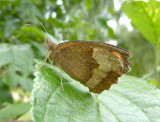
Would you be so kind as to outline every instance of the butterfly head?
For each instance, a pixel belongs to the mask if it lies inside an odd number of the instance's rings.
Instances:
[[[54,50],[54,49],[56,46],[56,44],[52,42],[48,37],[47,40],[45,42],[45,46],[48,51]]]

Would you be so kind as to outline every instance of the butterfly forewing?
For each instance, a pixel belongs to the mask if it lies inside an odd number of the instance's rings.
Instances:
[[[54,59],[51,59],[52,57],[50,56],[51,62],[54,62],[51,60],[56,60],[56,65],[60,65],[63,70],[74,79],[80,82],[84,85],[88,87],[91,92],[100,93],[105,89],[109,89],[112,84],[117,82],[118,78],[119,77],[123,74],[127,72],[129,68],[127,67],[131,64],[128,61],[129,56],[128,52],[118,47],[102,43],[97,42],[79,41],[71,41],[73,42],[68,42],[59,44],[54,50],[54,52],[58,52],[58,56],[54,56]]]

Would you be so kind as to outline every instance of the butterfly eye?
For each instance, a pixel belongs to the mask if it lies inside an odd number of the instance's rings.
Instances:
[[[49,38],[47,38],[45,42],[45,46],[47,50],[48,48],[48,51],[51,47],[51,44]]]

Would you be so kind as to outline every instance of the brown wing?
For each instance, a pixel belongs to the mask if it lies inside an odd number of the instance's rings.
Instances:
[[[126,50],[122,48],[112,45],[100,42],[92,41],[87,41],[77,40],[79,41],[74,41],[62,43],[58,45],[58,48],[63,49],[63,48],[67,48],[71,46],[77,46],[82,47],[82,45],[88,46],[93,48],[96,47],[102,48],[107,50],[111,53],[117,57],[120,62],[124,67],[123,66],[124,70],[123,73],[124,73],[128,72],[129,68],[129,67],[131,64],[128,60],[130,56],[129,52]]]
[[[100,93],[105,89],[109,89],[112,84],[117,82],[118,78],[119,77],[127,71],[129,63],[126,66],[123,62],[123,58],[124,54],[122,53],[128,53],[124,50],[119,48],[114,47],[114,48],[109,46],[111,45],[106,45],[102,43],[89,42],[83,41],[76,41],[72,42],[64,43],[58,45],[56,49],[59,53],[58,60],[57,60],[62,69],[74,79],[81,82],[83,84],[88,87],[91,92]],[[119,51],[115,50],[117,49],[121,50]],[[127,58],[128,59],[129,55]]]
[[[86,86],[86,82],[91,78],[93,74],[92,70],[99,67],[99,65],[95,59],[93,58],[92,57],[93,49],[89,47],[81,47],[77,45],[76,46],[74,45],[75,46],[64,47],[66,48],[61,48],[57,51],[59,52],[58,64],[60,64],[61,68],[74,79],[78,81],[79,81]]]

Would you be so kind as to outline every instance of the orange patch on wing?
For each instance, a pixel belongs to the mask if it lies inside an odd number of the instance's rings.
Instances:
[[[112,52],[113,56],[114,55],[120,59],[122,58],[121,54],[117,52]]]
[[[121,64],[123,64],[122,57],[122,55],[118,52],[110,52],[117,57]]]

